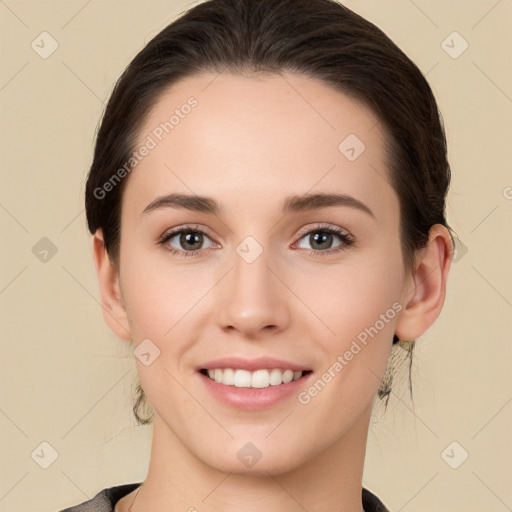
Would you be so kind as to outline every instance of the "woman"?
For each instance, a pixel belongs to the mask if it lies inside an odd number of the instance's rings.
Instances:
[[[376,397],[388,398],[393,368],[389,364],[397,350],[412,353],[414,341],[430,327],[442,310],[453,246],[445,215],[445,201],[450,179],[444,130],[432,91],[420,71],[380,29],[332,0],[210,0],[193,8],[158,34],[133,60],[116,84],[102,120],[86,190],[86,210],[106,322],[119,338],[133,342],[140,384],[134,411],[139,424],[153,422],[153,439],[149,469],[145,482],[106,488],[89,501],[66,511],[154,512],[167,510],[210,511],[387,511],[383,501],[361,485],[369,421]],[[148,398],[154,415],[143,417]]]

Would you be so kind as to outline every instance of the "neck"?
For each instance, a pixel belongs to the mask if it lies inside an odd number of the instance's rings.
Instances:
[[[161,419],[155,414],[151,455],[147,478],[122,510],[129,510],[133,502],[130,512],[177,510],[195,512],[207,508],[212,512],[255,512],[263,509],[267,512],[318,512],[326,510],[336,510],[340,512],[363,512],[361,496],[362,490],[362,478],[368,429],[371,413],[371,407],[362,414],[345,434],[336,441],[306,460],[303,464],[285,471],[274,472],[270,470],[254,474],[227,472],[219,471],[203,462],[186,448]]]

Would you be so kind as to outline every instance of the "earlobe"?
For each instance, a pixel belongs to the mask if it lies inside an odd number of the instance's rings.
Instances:
[[[439,315],[443,307],[446,291],[447,277],[451,263],[453,248],[449,231],[445,226],[438,224],[431,227],[429,234],[429,240],[426,246],[419,251],[414,274],[407,280],[401,302],[406,305],[399,315],[395,328],[395,332],[399,339],[406,341],[415,340],[420,336],[432,325]]]
[[[111,262],[104,242],[102,230],[98,229],[93,236],[92,241],[93,256],[99,284],[104,320],[114,333],[120,338],[127,341],[132,339],[128,320],[119,285],[119,274],[116,268]]]

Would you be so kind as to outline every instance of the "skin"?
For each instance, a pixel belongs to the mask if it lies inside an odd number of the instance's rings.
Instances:
[[[432,226],[428,245],[419,252],[414,269],[405,269],[400,248],[398,197],[390,184],[384,147],[385,135],[375,115],[363,105],[313,79],[291,73],[246,75],[204,73],[178,82],[161,97],[140,129],[139,143],[193,95],[199,104],[132,170],[122,199],[120,269],[111,264],[99,229],[93,237],[93,250],[106,322],[119,338],[134,342],[134,349],[147,337],[162,351],[149,367],[135,359],[140,380],[155,413],[149,473],[133,505],[132,512],[178,510],[295,512],[305,510],[362,511],[361,496],[363,465],[372,406],[388,360],[394,332],[403,340],[414,340],[424,333],[441,313],[452,252],[449,232],[441,225]],[[265,355],[286,359],[309,367],[320,377],[349,347],[357,335],[376,322],[396,302],[403,307],[307,405],[299,403],[296,396],[261,411],[244,411],[223,405],[207,392],[194,367],[216,357],[238,356],[250,359]],[[319,192],[349,194],[367,205],[375,216],[346,205],[281,214],[282,203],[290,195]],[[171,192],[210,196],[223,206],[219,215],[169,207],[142,214],[147,205],[160,196]],[[189,223],[205,232],[200,253],[189,258],[173,254],[157,242],[170,229]],[[311,237],[320,222],[350,232],[357,242],[338,253],[314,255],[343,243],[336,235],[318,248]],[[366,144],[366,150],[351,163],[337,148],[341,141],[353,132]],[[249,235],[264,249],[261,255],[249,265],[235,249]],[[253,467],[244,467],[236,453],[249,441],[263,454]],[[127,512],[137,491],[119,500],[115,511]],[[171,244],[183,252],[193,248],[179,244],[179,234]]]

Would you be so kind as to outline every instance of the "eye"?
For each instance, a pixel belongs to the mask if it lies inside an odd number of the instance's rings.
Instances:
[[[334,226],[330,226],[320,225],[302,235],[300,240],[305,239],[309,246],[310,247],[302,247],[298,241],[294,246],[299,244],[299,248],[311,249],[313,256],[322,256],[339,252],[344,250],[355,243],[354,238],[346,231],[341,228]],[[342,241],[333,247],[332,245],[335,237]]]
[[[300,242],[296,242],[292,247],[304,248],[310,250],[312,255],[317,256],[322,256],[340,252],[346,249],[355,243],[355,240],[350,233],[336,226],[320,225],[308,231],[301,236],[300,240],[304,239],[309,243],[309,247],[303,247]],[[219,246],[209,238],[203,230],[198,229],[198,226],[182,226],[164,234],[158,243],[164,247],[168,251],[181,257],[188,257],[198,255],[202,250]],[[332,245],[335,238],[337,238],[341,241],[333,247]],[[203,247],[205,240],[210,242],[209,246]]]
[[[158,243],[171,252],[180,256],[186,257],[195,255],[205,248],[203,246],[205,240],[209,240],[212,245],[216,245],[206,234],[205,232],[195,227],[183,226],[167,233],[162,237]]]

